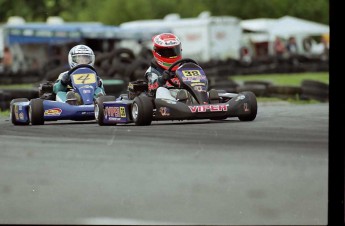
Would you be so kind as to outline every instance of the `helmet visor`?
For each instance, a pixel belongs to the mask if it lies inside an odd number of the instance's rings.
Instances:
[[[174,58],[181,55],[181,49],[180,45],[177,45],[177,46],[167,48],[167,47],[164,48],[160,47],[154,47],[154,51],[162,57],[167,58]]]
[[[90,64],[92,61],[92,56],[90,55],[76,55],[72,56],[72,61],[78,64],[78,65],[81,64]]]

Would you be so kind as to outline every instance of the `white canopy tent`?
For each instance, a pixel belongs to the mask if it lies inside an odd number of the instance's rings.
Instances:
[[[240,24],[241,28],[242,26],[243,31],[250,31],[248,32],[244,32],[243,34],[243,38],[247,40],[245,42],[250,40],[250,42],[258,43],[263,42],[268,42],[270,37],[268,31],[271,26],[275,23],[277,19],[261,18],[257,18],[259,19],[254,19],[242,20]]]
[[[241,21],[241,25],[242,29],[247,30],[254,32],[262,32],[267,33],[271,36],[273,41],[275,36],[279,36],[285,38],[296,35],[320,35],[329,33],[330,29],[328,25],[326,25],[306,20],[289,16],[285,16],[278,19],[262,18],[245,20]]]
[[[273,43],[276,37],[278,36],[284,39],[288,39],[290,37],[294,36],[299,47],[299,52],[302,53],[304,52],[303,47],[303,41],[306,37],[313,36],[320,36],[325,34],[329,34],[331,28],[327,25],[294,17],[289,16],[285,16],[278,19],[260,18],[257,19],[243,20],[241,24],[243,30],[247,30],[261,34],[266,34],[267,40],[270,42],[269,51],[272,55],[273,51]],[[254,41],[255,33],[252,36]]]
[[[275,23],[277,19],[265,18],[259,18],[255,19],[242,20],[240,23],[243,32],[242,37],[242,42],[243,46],[245,46],[253,56],[257,57],[258,53],[262,51],[258,50],[258,48],[260,48],[258,43],[265,43],[269,42],[270,36],[268,32],[269,28]]]
[[[240,24],[243,30],[246,30],[254,32],[268,32],[269,29],[276,23],[277,19],[263,18],[257,18],[259,19],[254,19],[242,20]]]
[[[325,34],[330,34],[330,29],[328,25],[326,25],[302,19],[289,16],[284,16],[277,20],[268,31],[270,36],[270,40],[272,41],[278,36],[282,38],[287,39],[290,37],[295,37],[298,48],[298,53],[306,53],[306,51],[303,47],[303,43],[305,39],[311,36],[321,36]],[[270,53],[273,53],[273,45],[272,43],[269,49]],[[313,46],[319,45],[314,40]]]
[[[278,36],[282,37],[287,38],[291,36],[301,35],[310,36],[326,34],[330,32],[330,29],[328,25],[326,25],[306,20],[293,17],[289,16],[284,16],[277,20],[272,25],[268,30],[271,36]]]

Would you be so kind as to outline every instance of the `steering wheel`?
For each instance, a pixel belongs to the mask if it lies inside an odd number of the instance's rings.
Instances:
[[[75,67],[68,71],[68,75],[70,75],[75,71],[80,68],[85,68],[85,67],[90,69],[96,72],[96,76],[97,74],[97,73],[94,67],[88,64],[80,64],[76,66]]]
[[[172,70],[176,65],[180,65],[191,62],[192,63],[197,64],[195,65],[200,65],[197,62],[192,59],[188,58],[183,58],[185,59],[181,59],[173,63],[167,70],[168,74],[171,75]],[[173,86],[177,88],[180,88],[180,86],[182,82],[181,80],[179,84],[174,83],[171,79],[173,78],[171,77],[168,78],[170,79],[166,80]]]

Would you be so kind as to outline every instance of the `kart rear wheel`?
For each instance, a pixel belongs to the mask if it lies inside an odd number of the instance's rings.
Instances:
[[[21,102],[25,102],[30,101],[26,98],[16,98],[18,99],[13,99],[10,103],[10,119],[13,125],[29,125],[30,121],[29,120],[26,122],[17,122],[15,118],[15,108],[13,106],[14,103]]]
[[[102,126],[107,125],[104,122],[104,104],[102,103],[109,101],[114,101],[117,99],[113,96],[101,96],[97,98],[95,104],[95,111],[94,109],[95,118],[99,125]],[[112,125],[114,125],[113,123]]]
[[[29,104],[29,120],[31,123],[31,125],[43,125],[44,123],[44,114],[43,99],[32,99]]]
[[[150,125],[152,121],[153,115],[153,105],[152,101],[149,97],[143,96],[136,96],[132,105],[131,112],[132,118],[136,125],[141,126]]]
[[[243,104],[247,104],[246,107],[247,108],[250,110],[250,113],[247,115],[240,116],[238,117],[240,121],[252,121],[256,118],[257,112],[257,102],[256,97],[254,93],[250,91],[244,91],[246,92],[241,92],[241,94],[245,95],[246,99],[249,101]],[[245,108],[245,106],[242,107]]]

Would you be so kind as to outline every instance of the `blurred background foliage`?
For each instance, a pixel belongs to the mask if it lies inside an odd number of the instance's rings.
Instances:
[[[142,19],[162,19],[166,14],[173,13],[177,13],[184,18],[197,16],[203,11],[210,11],[213,16],[229,15],[237,17],[241,19],[268,18],[277,18],[288,15],[321,23],[325,24],[329,24],[329,0],[194,0],[196,1],[188,0],[99,0],[101,1],[88,0],[0,0],[0,23],[5,23],[10,16],[21,16],[28,22],[45,22],[49,16],[60,16],[66,21],[96,21],[111,25],[118,25],[123,22]]]

